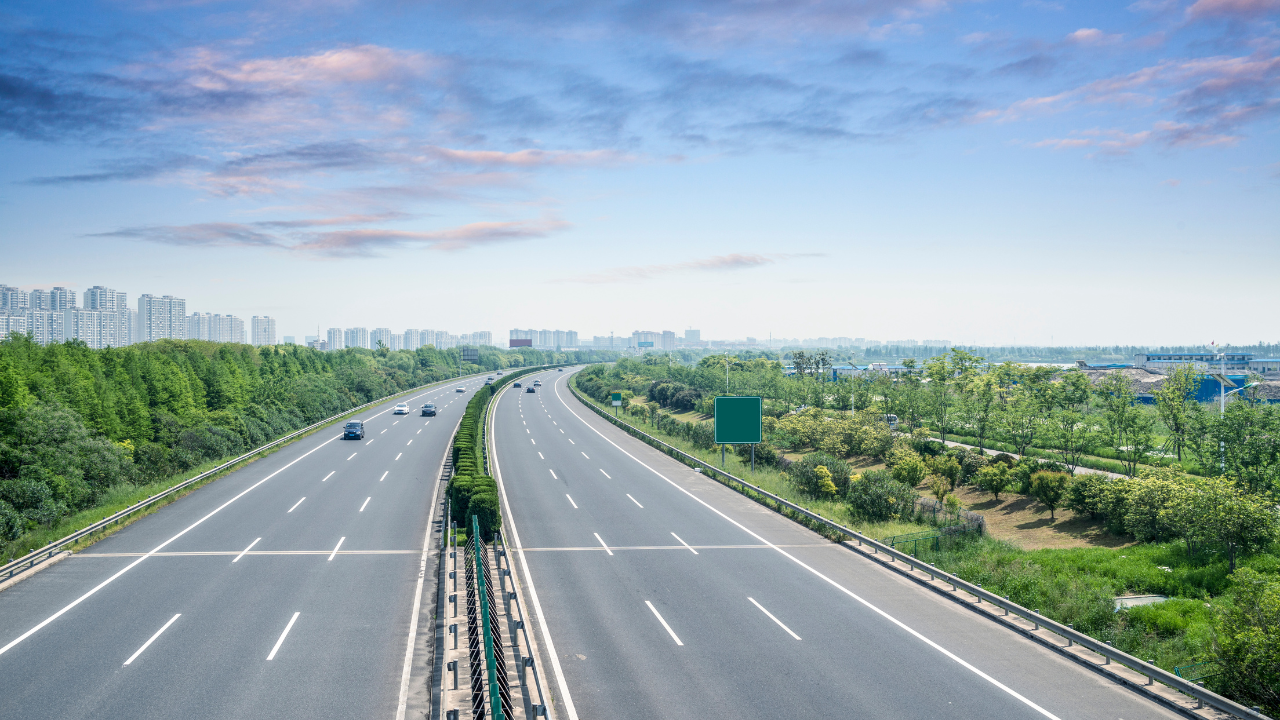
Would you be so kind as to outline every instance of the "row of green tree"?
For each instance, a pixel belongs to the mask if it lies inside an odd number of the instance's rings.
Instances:
[[[253,346],[192,341],[163,341],[95,351],[76,341],[42,346],[17,333],[0,341],[0,541],[13,541],[37,527],[51,525],[70,513],[93,507],[110,487],[162,481],[208,462],[239,454],[285,434],[367,402],[420,385],[468,373],[549,363],[598,359],[596,353],[548,353],[525,348],[509,351],[481,347],[477,363],[462,362],[460,349],[438,350],[431,346],[412,351],[347,349],[328,353],[298,346]]]

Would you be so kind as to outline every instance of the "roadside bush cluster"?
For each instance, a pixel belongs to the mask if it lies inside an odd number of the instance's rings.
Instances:
[[[765,417],[763,421],[763,429],[767,438],[776,446],[795,449],[805,447],[811,447],[833,456],[841,457],[857,455],[881,458],[889,449],[893,441],[891,430],[878,413],[864,411],[852,416],[827,417],[820,409],[811,408],[806,410],[779,418]]]
[[[672,380],[657,380],[650,385],[646,394],[649,399],[658,403],[663,407],[671,408],[680,411],[695,410],[702,399],[702,392],[695,388]]]
[[[801,460],[790,463],[783,474],[800,492],[813,497],[841,497],[848,491],[851,474],[848,464],[842,460],[824,453],[817,452],[804,456]]]
[[[911,518],[914,514],[915,500],[917,496],[913,488],[894,479],[892,474],[886,471],[872,470],[850,478],[846,499],[851,512],[856,518],[867,521],[883,521],[898,518]]]
[[[451,519],[470,535],[472,518],[477,516],[480,527],[481,537],[485,542],[491,542],[494,537],[494,532],[501,527],[501,516],[497,485],[493,478],[486,475],[456,475],[450,481],[448,489],[451,511]]]

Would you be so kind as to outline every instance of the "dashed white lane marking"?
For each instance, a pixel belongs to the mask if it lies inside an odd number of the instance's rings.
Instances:
[[[382,430],[380,434],[384,433],[388,430],[387,429],[383,429],[385,430]]]
[[[300,615],[300,612],[295,612],[286,626],[286,627],[273,647],[267,658],[268,661],[273,660],[294,624]]]
[[[643,505],[642,505],[633,497],[629,494],[627,494],[627,497],[632,500],[632,502],[642,509],[643,509]]]
[[[546,460],[545,459],[545,458],[541,452],[538,452],[540,459]]]
[[[605,549],[608,555],[612,556],[613,554],[612,550],[608,547],[598,533],[593,533],[596,538],[599,542],[601,546]]]
[[[569,442],[572,444],[577,444],[571,439],[569,439]]]
[[[554,472],[553,470],[549,469],[549,471],[553,477],[553,478],[558,480],[558,478]]]
[[[370,497],[367,497],[363,504],[361,506],[359,510],[359,512],[363,512],[363,511],[371,499],[371,495]]]
[[[679,536],[672,532],[672,536],[676,538],[680,543],[690,550],[693,554],[698,555],[697,551],[691,546],[680,538]]]
[[[590,459],[589,456],[587,456],[585,452],[580,453],[582,454],[584,458]]]
[[[304,495],[294,506],[293,506],[286,512],[290,513],[303,502],[306,498]]]
[[[526,430],[527,434],[531,434],[531,432],[527,427]]]
[[[345,536],[342,536],[328,558],[327,562],[332,560],[345,540]]]
[[[175,621],[182,615],[177,613],[167,622],[122,664],[127,667],[162,634]]]
[[[411,438],[407,443],[407,445],[411,445],[411,444],[413,441]]]
[[[422,431],[422,429],[419,429],[416,434],[420,434]]]
[[[348,461],[353,458],[358,454],[356,453],[352,453],[352,455],[347,458]]]
[[[393,426],[395,424],[398,424],[399,420],[397,420],[393,422]]]
[[[247,552],[259,542],[262,538],[259,537],[252,542],[242,551],[233,559],[232,563],[238,562]]]
[[[398,453],[395,459],[395,460],[399,460],[403,453]]]
[[[599,470],[606,476],[604,477],[611,479],[611,475],[610,477],[607,472],[606,472],[602,469]]]
[[[801,638],[771,613],[751,597],[747,598],[751,602],[767,616],[794,638],[797,640],[801,640]]]
[[[562,429],[560,429],[560,431],[563,435],[564,434],[564,430]]]
[[[374,439],[370,439],[367,443],[366,441],[366,446],[374,441]]]
[[[678,646],[683,646],[682,642],[662,616],[659,613],[650,601],[645,601],[646,604],[652,612],[669,634]]]
[[[331,471],[326,477],[322,479],[322,482],[326,481],[336,473],[336,471]]]
[[[536,440],[533,440],[531,437],[531,443],[532,443],[536,445]]]
[[[380,477],[379,482],[382,482],[386,478],[389,473],[389,471],[384,471],[384,474]]]
[[[578,507],[571,497],[567,493],[566,496],[569,500],[572,506],[576,509],[578,509]]]

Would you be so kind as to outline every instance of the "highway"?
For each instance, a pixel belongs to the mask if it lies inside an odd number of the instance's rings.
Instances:
[[[795,524],[622,433],[580,404],[565,387],[571,372],[541,373],[545,386],[532,393],[507,388],[496,400],[493,434],[511,545],[519,544],[515,565],[545,634],[539,636],[545,655],[549,638],[555,649],[554,663],[541,665],[560,718],[774,718],[778,717],[1143,719],[1177,717],[1171,712]]]
[[[332,425],[233,472],[0,594],[0,718],[120,719],[173,718],[395,718],[400,695],[411,616],[428,527],[428,511],[448,442],[471,395],[484,380],[472,379],[434,387],[407,398],[412,414],[392,415],[393,399],[356,416],[366,422],[365,440],[342,440],[340,425]],[[420,417],[418,407],[429,400],[440,406],[436,418]]]

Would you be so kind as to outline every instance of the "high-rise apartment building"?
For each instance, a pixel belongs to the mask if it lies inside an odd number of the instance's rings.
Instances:
[[[403,335],[403,349],[412,351],[417,349],[422,345],[420,331],[416,329],[406,329]]]
[[[0,311],[0,339],[8,337],[12,333],[18,333],[24,335],[27,333],[27,318],[25,314],[11,314],[6,311]]]
[[[676,335],[674,331],[663,331],[661,339],[661,348],[665,351],[674,351],[676,348]]]
[[[28,292],[23,291],[16,287],[4,285],[0,285],[0,311],[5,311],[11,314],[24,313],[29,309],[30,298]]]
[[[296,336],[283,336],[283,345],[296,345]]]
[[[339,350],[345,348],[345,336],[342,328],[330,328],[327,330],[326,341],[327,349],[332,350]]]
[[[369,336],[369,347],[376,349],[380,345],[389,348],[391,347],[391,337],[392,333],[390,328],[375,328]]]
[[[230,315],[203,313],[194,313],[187,318],[187,339],[205,340],[215,342],[232,343],[245,344],[245,329],[243,319]]]
[[[700,334],[700,330],[692,329],[687,329],[684,333],[684,340],[686,345],[695,345],[701,342]]]
[[[593,336],[593,346],[598,349],[621,350],[627,347],[629,338],[622,336]]]
[[[158,297],[150,294],[144,294],[139,297],[135,338],[139,342],[153,341],[163,339],[186,339],[186,300],[167,295]]]
[[[62,311],[76,307],[76,293],[64,287],[55,287],[48,291],[37,289],[29,293],[29,307],[33,310],[41,310]]]
[[[349,348],[370,348],[370,338],[368,329],[363,327],[347,328],[344,333],[344,347]]]
[[[633,331],[630,346],[645,350],[662,348],[662,334],[654,331]]]
[[[276,320],[268,316],[252,316],[251,321],[251,344],[257,346],[276,345]]]
[[[64,312],[59,312],[44,310],[31,310],[26,313],[27,332],[37,343],[44,345],[64,341]]]

